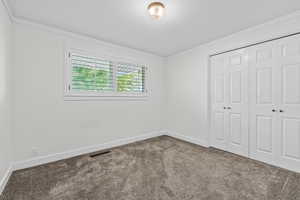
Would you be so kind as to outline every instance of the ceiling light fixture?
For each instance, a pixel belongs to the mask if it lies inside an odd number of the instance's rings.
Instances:
[[[151,17],[155,19],[160,19],[164,14],[165,7],[163,3],[159,2],[152,2],[148,7],[148,11]]]

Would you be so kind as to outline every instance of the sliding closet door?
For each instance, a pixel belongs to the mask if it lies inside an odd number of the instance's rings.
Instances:
[[[211,62],[212,78],[211,76],[212,84],[211,82],[212,87],[211,91],[212,97],[212,132],[212,145],[217,148],[241,155],[248,156],[248,117],[247,86],[247,56],[243,50],[232,52],[212,57]]]
[[[289,37],[278,41],[277,44],[280,53],[278,61],[279,69],[278,83],[279,83],[278,91],[279,97],[278,110],[279,108],[278,117],[278,131],[279,147],[278,162],[279,166],[291,169],[296,170],[300,173],[300,37],[298,34],[297,36]]]

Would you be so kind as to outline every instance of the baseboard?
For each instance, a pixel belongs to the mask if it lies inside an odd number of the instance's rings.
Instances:
[[[15,171],[15,170],[19,170],[37,166],[57,161],[77,156],[90,153],[120,146],[135,142],[160,136],[165,135],[179,139],[185,141],[205,147],[209,147],[208,142],[197,139],[190,137],[171,131],[165,131],[167,130],[163,131],[158,131],[145,134],[133,137],[121,139],[106,143],[98,145],[86,147],[60,153],[58,153],[50,155],[42,156],[22,161],[15,162],[12,169]]]
[[[172,131],[166,130],[167,131],[163,131],[164,135],[168,135],[168,136],[176,138],[187,142],[195,144],[201,146],[205,147],[209,147],[209,145],[208,141],[196,139],[191,137],[185,136],[183,135]]]
[[[133,137],[121,139],[114,141],[98,145],[80,148],[78,149],[50,155],[42,156],[31,159],[28,160],[15,162],[13,166],[13,170],[17,170],[24,169],[49,163],[69,158],[77,156],[94,152],[103,150],[120,146],[139,141],[156,137],[163,135],[165,135],[165,132],[159,131],[155,132],[153,132]]]
[[[4,190],[6,185],[7,185],[9,179],[13,171],[13,167],[11,165],[6,172],[4,176],[0,181],[0,196]]]

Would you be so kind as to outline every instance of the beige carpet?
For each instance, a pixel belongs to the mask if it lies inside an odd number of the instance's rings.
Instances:
[[[164,136],[113,149],[111,153],[92,158],[87,155],[20,171],[14,172],[3,194],[0,198],[2,200],[300,200],[300,174],[291,172],[211,148],[207,149],[168,137]]]

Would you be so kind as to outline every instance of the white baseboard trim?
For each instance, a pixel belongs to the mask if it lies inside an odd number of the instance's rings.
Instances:
[[[6,185],[7,185],[9,179],[13,171],[13,166],[10,166],[7,170],[4,176],[0,181],[0,196],[4,190]]]
[[[179,139],[188,142],[205,147],[209,147],[209,145],[207,141],[205,141],[186,136],[183,135],[172,131],[168,131],[164,130],[166,131],[158,131],[145,134],[128,138],[125,138],[102,144],[98,145],[80,148],[77,149],[55,154],[43,156],[38,157],[22,161],[18,161],[14,163],[11,171],[19,170],[37,166],[57,161],[77,156],[90,153],[99,151],[116,147],[143,140],[165,135]]]
[[[169,136],[172,137],[185,141],[191,143],[204,147],[208,147],[210,146],[208,142],[208,141],[196,139],[191,137],[185,136],[181,134],[171,131],[167,131],[169,130],[165,131],[164,130],[164,134]]]
[[[141,135],[128,138],[120,139],[115,141],[109,142],[102,144],[93,146],[85,147],[73,150],[55,154],[37,157],[32,159],[27,159],[29,160],[15,162],[13,165],[13,170],[17,170],[24,169],[49,163],[69,158],[81,155],[95,152],[120,146],[135,142],[160,136],[165,135],[165,132],[161,131],[156,131],[158,132],[153,132]]]

